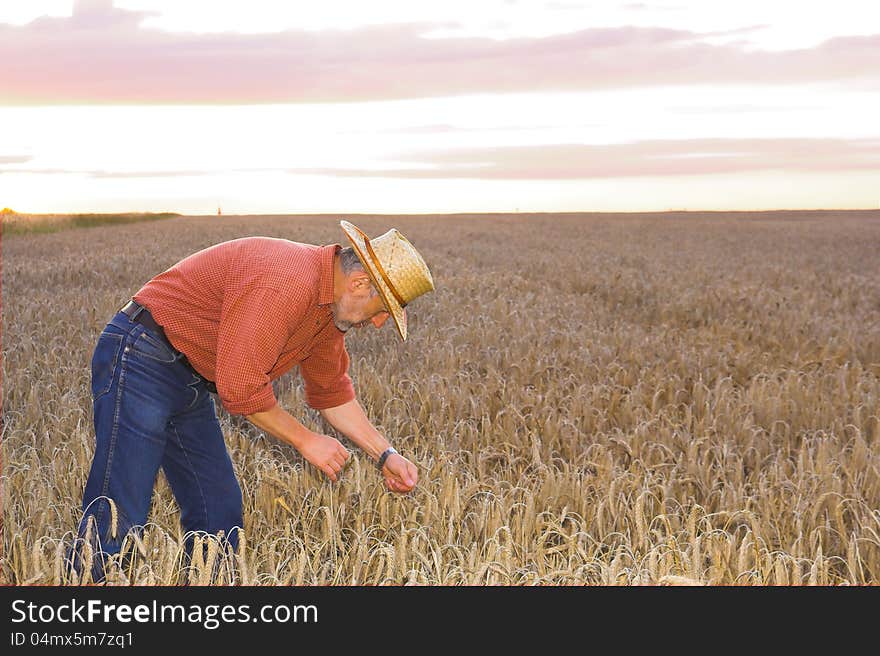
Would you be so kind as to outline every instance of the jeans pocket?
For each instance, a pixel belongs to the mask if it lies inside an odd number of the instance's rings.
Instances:
[[[92,373],[91,388],[93,399],[99,398],[110,390],[119,362],[119,358],[124,335],[104,332],[100,336],[92,357],[91,366]]]
[[[131,353],[147,357],[160,362],[167,363],[172,363],[178,359],[177,353],[171,349],[168,345],[158,338],[145,331],[143,331],[135,340],[131,346]]]

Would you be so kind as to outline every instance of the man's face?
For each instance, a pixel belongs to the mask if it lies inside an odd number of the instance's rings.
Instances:
[[[355,272],[346,286],[346,291],[337,302],[332,305],[334,323],[340,331],[347,332],[351,327],[360,328],[370,324],[379,329],[390,316],[380,294],[375,290],[366,274]]]

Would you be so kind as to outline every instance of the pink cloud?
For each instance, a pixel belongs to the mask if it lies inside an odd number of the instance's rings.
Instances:
[[[13,164],[24,163],[32,159],[30,156],[16,155],[5,155],[7,156],[0,155],[0,164]]]
[[[185,170],[154,170],[132,171],[115,171],[80,169],[41,168],[0,168],[0,174],[57,175],[84,175],[92,178],[103,179],[148,178],[167,178],[204,176],[233,173],[246,173],[283,172],[285,169],[259,167],[261,168],[252,168]]]
[[[269,35],[169,33],[141,26],[148,13],[115,9],[109,0],[79,2],[71,18],[40,18],[24,26],[0,25],[0,104],[111,103],[245,103],[347,101],[420,97],[476,93],[595,89],[663,84],[788,83],[827,81],[876,84],[880,73],[880,35],[834,38],[814,48],[776,52],[748,51],[737,45],[713,45],[700,40],[707,35],[680,30],[632,27],[588,29],[569,34],[498,41],[486,38],[429,39],[421,36],[438,26],[411,24],[313,32],[290,30]]]

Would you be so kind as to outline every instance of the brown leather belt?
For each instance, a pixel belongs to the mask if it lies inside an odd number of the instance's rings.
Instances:
[[[128,316],[131,321],[139,323],[149,329],[163,340],[172,351],[180,354],[179,361],[193,373],[204,381],[209,391],[213,393],[217,393],[217,389],[215,383],[207,379],[195,370],[184,354],[179,351],[170,343],[161,325],[156,322],[147,308],[133,300],[131,300],[119,310]]]

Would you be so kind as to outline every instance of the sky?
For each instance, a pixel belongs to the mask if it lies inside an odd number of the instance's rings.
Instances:
[[[543,0],[304,1],[280,0],[3,0],[0,4],[0,205],[21,212],[171,211],[192,214],[359,213],[530,212],[880,208],[880,11],[875,0],[837,0],[831,4],[781,0],[673,0],[654,2]]]

